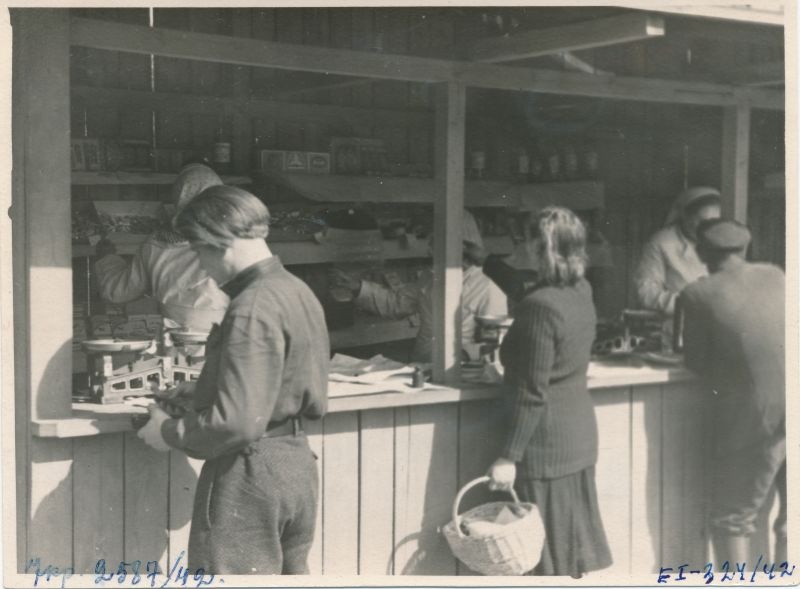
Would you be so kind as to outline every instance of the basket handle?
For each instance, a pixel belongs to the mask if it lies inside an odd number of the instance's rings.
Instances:
[[[452,518],[459,538],[463,538],[464,535],[461,529],[461,518],[458,512],[461,500],[466,493],[468,491],[474,487],[491,481],[491,477],[485,475],[469,482],[460,489],[454,501],[452,512]],[[509,491],[513,500],[517,504],[521,503],[518,496],[513,487]]]

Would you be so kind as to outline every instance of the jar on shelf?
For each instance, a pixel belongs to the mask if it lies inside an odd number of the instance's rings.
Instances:
[[[577,179],[579,172],[579,165],[577,152],[571,144],[567,144],[564,149],[563,154],[563,159],[564,177],[568,180],[573,180]]]
[[[230,174],[232,165],[231,150],[231,140],[222,123],[221,123],[218,129],[215,142],[213,146],[212,155],[212,163],[217,173],[222,174]]]

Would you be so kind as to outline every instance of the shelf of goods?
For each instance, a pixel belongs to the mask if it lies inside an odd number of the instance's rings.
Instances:
[[[177,173],[173,173],[142,171],[72,171],[71,176],[71,185],[171,185],[177,177]],[[223,183],[230,185],[245,185],[253,183],[250,177],[243,176],[222,176]]]
[[[309,199],[320,202],[424,203],[432,204],[440,191],[437,181],[429,178],[421,178],[270,173],[267,178]],[[558,205],[577,210],[604,208],[604,187],[601,182],[585,181],[527,184],[490,180],[467,180],[465,184],[465,204],[469,207],[505,207],[523,210],[537,210],[550,205]]]

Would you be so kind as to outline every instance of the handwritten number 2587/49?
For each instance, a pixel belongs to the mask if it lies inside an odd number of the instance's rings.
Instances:
[[[130,582],[134,585],[138,584],[141,580],[141,572],[142,560],[137,560],[130,562],[120,562],[116,572],[107,572],[105,559],[99,559],[95,566],[95,584],[100,584],[107,581],[111,581],[116,577],[117,582],[121,584],[125,582],[129,574],[131,577]],[[150,583],[150,587],[155,587],[156,579],[160,572],[159,566],[157,561],[148,561],[146,565],[146,575]],[[130,573],[128,571],[129,566],[131,569]]]

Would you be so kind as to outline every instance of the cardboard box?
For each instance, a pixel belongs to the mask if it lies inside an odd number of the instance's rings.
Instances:
[[[104,168],[104,155],[101,149],[100,141],[97,139],[71,139],[72,163],[72,169],[77,170],[98,171]]]
[[[300,173],[307,172],[309,168],[308,161],[308,156],[307,152],[301,151],[286,151],[285,170],[288,172]]]
[[[331,174],[331,158],[329,153],[317,152],[307,152],[308,168],[309,173],[316,174]]]
[[[261,150],[259,159],[260,169],[266,171],[285,171],[286,153],[284,150]]]

